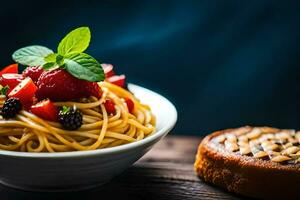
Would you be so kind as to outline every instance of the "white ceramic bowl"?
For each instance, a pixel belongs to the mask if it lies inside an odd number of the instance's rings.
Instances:
[[[151,106],[153,112],[157,118],[157,131],[152,135],[140,141],[116,147],[104,149],[88,151],[69,152],[57,153],[33,153],[4,151],[0,151],[0,182],[5,185],[16,188],[26,190],[43,191],[80,190],[95,187],[107,182],[130,166],[147,152],[150,148],[167,134],[174,126],[177,120],[177,113],[175,107],[164,97],[147,89],[129,83],[130,90],[143,102]]]

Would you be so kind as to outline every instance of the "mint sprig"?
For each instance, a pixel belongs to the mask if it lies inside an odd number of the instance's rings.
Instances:
[[[89,55],[83,52],[88,48],[91,38],[90,28],[86,27],[81,27],[72,31],[63,38],[59,44],[56,53],[46,47],[41,46],[37,45],[25,47],[18,50],[13,53],[12,58],[18,63],[29,66],[42,66],[46,70],[52,70],[58,68],[62,68],[68,71],[72,75],[76,78],[86,80],[92,82],[96,82],[103,81],[105,77],[104,72],[100,64],[96,59]]]
[[[2,87],[0,91],[0,94],[3,95],[7,95],[8,89],[9,91],[9,86],[7,85],[3,87]]]
[[[23,65],[33,66],[37,66],[44,65],[46,62],[44,58],[53,53],[54,52],[46,47],[45,47],[38,45],[32,45],[34,46],[30,46],[22,48],[14,52],[12,56],[13,60]]]
[[[64,114],[68,114],[70,112],[71,108],[67,106],[63,106],[60,111],[60,113],[64,115]]]
[[[84,53],[74,53],[76,54],[71,54],[66,56],[64,61],[66,70],[75,77],[79,79],[88,80],[92,82],[96,82],[99,80],[104,80],[105,78],[102,67],[101,66],[99,62],[89,55]],[[101,67],[95,67],[95,65],[99,66]]]
[[[59,54],[64,56],[65,55],[76,53],[80,53],[85,51],[89,45],[91,37],[91,35],[90,31],[88,27],[80,27],[82,28],[78,28],[72,31],[65,37],[62,40],[59,44],[57,49],[58,53]]]

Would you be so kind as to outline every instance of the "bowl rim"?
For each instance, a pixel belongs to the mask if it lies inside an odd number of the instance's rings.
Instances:
[[[139,147],[156,140],[161,137],[168,133],[175,125],[177,121],[178,115],[177,111],[175,107],[168,99],[161,95],[153,91],[143,87],[135,84],[129,83],[128,86],[130,88],[137,88],[142,90],[153,95],[158,96],[161,100],[166,102],[169,108],[170,116],[162,128],[151,135],[141,140],[134,142],[114,147],[92,150],[81,151],[61,152],[56,152],[52,153],[48,152],[42,152],[38,153],[30,152],[21,152],[4,150],[0,150],[0,156],[18,157],[39,158],[67,158],[82,157],[100,155],[104,155],[114,153],[118,153],[124,151],[133,149]]]

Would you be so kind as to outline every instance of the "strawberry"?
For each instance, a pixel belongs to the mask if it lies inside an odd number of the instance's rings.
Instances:
[[[112,100],[108,99],[107,99],[104,104],[106,110],[108,114],[114,114],[116,112],[115,105],[115,104]]]
[[[113,65],[109,64],[101,64],[102,67],[104,71],[106,79],[107,78],[108,78],[115,75],[115,72],[113,70]]]
[[[126,97],[125,102],[126,103],[129,113],[133,113],[132,112],[134,108],[134,103],[131,99],[127,98]]]
[[[87,82],[86,80],[86,86],[85,86],[87,91],[90,95],[91,96],[98,97],[96,98],[101,98],[102,94],[102,91],[100,87],[97,82]]]
[[[113,76],[112,76],[106,79],[109,83],[111,83],[120,87],[124,87],[125,85],[125,77],[126,79],[125,75],[115,75]]]
[[[36,104],[31,106],[31,109],[30,109],[32,113],[46,120],[53,121],[58,121],[58,110],[56,106],[48,99],[44,99],[46,100],[41,101]]]
[[[37,83],[38,89],[36,93],[36,97],[40,100],[48,98],[53,101],[65,101],[92,96],[95,95],[99,96],[99,86],[95,83],[82,80],[76,78],[63,69],[52,70],[43,72],[39,78]]]
[[[22,81],[23,77],[22,75],[13,73],[5,73],[7,74],[2,74],[0,77],[0,84],[3,86],[9,86],[8,92],[6,93],[9,93],[11,91]]]
[[[33,67],[28,67],[23,71],[22,75],[25,77],[29,77],[35,82],[33,83],[37,83],[38,79],[40,76],[44,71],[45,70],[41,67],[39,66],[35,66]]]
[[[21,102],[23,106],[26,105],[30,105],[30,103],[32,103],[34,95],[37,89],[37,88],[31,79],[32,78],[27,77],[18,84],[8,95],[8,97],[11,97],[18,98]]]
[[[7,73],[18,73],[18,64],[12,64],[6,67],[0,71],[0,75]]]

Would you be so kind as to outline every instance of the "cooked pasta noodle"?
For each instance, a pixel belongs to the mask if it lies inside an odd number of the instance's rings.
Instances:
[[[133,142],[140,140],[154,133],[155,129],[155,118],[151,111],[149,106],[143,104],[132,94],[128,91],[122,88],[107,82],[100,82],[99,85],[103,92],[102,97],[98,99],[94,97],[83,99],[79,102],[55,102],[55,106],[70,106],[80,110],[83,116],[83,124],[79,129],[72,131],[64,130],[60,123],[47,121],[25,110],[21,110],[15,119],[4,120],[0,119],[0,149],[5,150],[29,152],[56,152],[75,151],[92,150],[111,147]],[[105,108],[104,103],[108,98],[114,102],[116,110],[115,114],[108,114]],[[134,109],[132,113],[129,113],[124,98],[130,98],[134,103]],[[0,95],[0,105],[4,104],[4,97]]]

